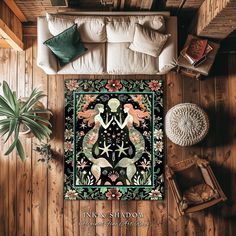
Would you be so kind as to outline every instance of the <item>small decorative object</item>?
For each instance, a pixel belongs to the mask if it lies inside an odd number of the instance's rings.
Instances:
[[[188,60],[190,64],[196,67],[198,65],[203,62],[206,58],[209,52],[213,50],[209,43],[208,45],[208,41],[207,39],[203,39],[196,37],[192,36],[194,35],[189,35],[189,43],[180,53],[184,56],[186,60]]]
[[[177,208],[180,214],[181,215],[201,210],[207,208],[227,199],[217,181],[213,173],[208,161],[195,156],[195,157],[181,161],[177,163],[173,166],[166,166],[166,178],[174,196],[174,198],[177,204]]]
[[[174,143],[181,146],[190,146],[195,144],[201,141],[205,137],[208,132],[209,126],[209,120],[207,115],[200,107],[195,104],[189,103],[181,103],[171,108],[167,113],[165,119],[165,129],[167,137]]]
[[[163,177],[163,94],[162,80],[103,80],[65,80],[65,131],[64,135],[65,139],[64,149],[65,155],[65,180],[64,189],[65,199],[108,200],[142,200],[162,200],[164,188]]]
[[[49,110],[45,109],[43,105],[39,100],[45,96],[41,90],[34,89],[31,94],[28,98],[21,99],[17,99],[16,92],[12,92],[8,85],[6,81],[4,81],[2,86],[3,90],[3,96],[0,95],[0,117],[2,118],[0,121],[0,135],[6,135],[5,143],[11,136],[15,137],[13,142],[5,153],[5,155],[9,155],[15,147],[18,154],[23,161],[25,156],[23,147],[19,139],[19,134],[29,135],[29,132],[36,137],[40,141],[44,139],[44,138],[48,138],[51,133],[49,118],[51,113]]]
[[[199,79],[201,79],[201,77],[206,76],[209,74],[220,46],[219,44],[211,41],[204,38],[205,39],[192,35],[188,35],[186,42],[183,48],[181,51],[177,61],[178,66],[176,71],[188,77]]]
[[[50,163],[50,160],[54,159],[53,158],[53,150],[51,149],[51,145],[47,143],[42,143],[44,142],[40,143],[42,144],[36,145],[36,148],[34,150],[39,153],[41,157],[41,158],[37,160],[40,162],[41,162],[45,163],[49,170],[50,169],[51,169]]]

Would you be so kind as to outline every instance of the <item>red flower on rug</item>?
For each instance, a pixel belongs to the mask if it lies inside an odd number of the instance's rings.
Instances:
[[[149,88],[152,90],[156,91],[160,89],[161,87],[161,83],[159,81],[155,81],[153,80],[149,82]]]
[[[106,194],[107,199],[110,200],[119,200],[122,195],[122,193],[118,191],[120,190],[115,188],[113,189],[108,189],[108,192]]]
[[[120,80],[108,80],[108,81],[105,87],[107,88],[109,92],[114,92],[119,91],[122,87],[122,83],[121,85]]]

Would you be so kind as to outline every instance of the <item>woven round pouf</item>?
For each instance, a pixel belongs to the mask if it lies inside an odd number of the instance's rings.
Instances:
[[[195,144],[201,141],[205,137],[208,132],[209,128],[209,120],[207,115],[200,107],[195,104],[189,103],[181,103],[171,108],[167,113],[165,119],[165,129],[167,137],[174,143],[183,146],[190,146]]]

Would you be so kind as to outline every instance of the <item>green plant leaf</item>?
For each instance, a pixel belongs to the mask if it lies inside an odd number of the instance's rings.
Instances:
[[[45,137],[49,138],[50,133],[51,135],[51,130],[46,126],[42,124],[38,123],[32,119],[29,118],[25,116],[22,116],[22,120],[26,123],[33,133],[37,135],[35,136],[40,140],[44,138]]]
[[[49,125],[50,127],[51,125],[52,124],[48,121],[49,120],[45,118],[40,116],[35,115],[31,115],[27,113],[24,113],[23,116],[25,116],[34,120],[38,120],[43,122]]]
[[[1,126],[0,131],[1,137],[5,135],[9,130],[9,128],[10,124],[8,123],[9,124],[5,124]]]
[[[14,103],[17,104],[18,104],[17,100],[16,93],[17,92],[13,91],[13,95]]]
[[[8,155],[12,152],[15,147],[18,140],[16,138],[14,141],[5,153],[4,155]]]
[[[5,97],[8,101],[11,106],[12,109],[15,110],[16,103],[14,97],[14,96],[10,88],[9,87],[8,83],[5,81],[3,81],[3,92]]]
[[[33,89],[33,90],[30,96],[22,107],[21,110],[22,113],[26,112],[24,111],[29,111],[35,104],[36,103],[42,98],[46,96],[47,95],[44,95],[42,91],[38,91],[37,89]]]
[[[15,115],[5,109],[0,107],[0,116],[5,116],[15,118]]]
[[[4,97],[0,96],[0,108],[1,108],[7,112],[11,114],[14,114],[14,112],[11,107],[8,103],[8,102]]]
[[[5,153],[4,155],[9,155],[13,150],[14,149],[19,138],[19,126],[18,124],[15,131],[14,140],[14,141]]]
[[[1,119],[0,122],[0,127],[1,125],[10,124],[10,121],[13,119],[9,118],[11,119]]]
[[[39,131],[35,128],[32,130],[31,131],[37,139],[41,141],[42,139],[43,141],[44,136],[39,132],[41,131]]]
[[[3,154],[7,156],[8,155],[12,152],[15,147],[18,140],[18,138],[20,137],[17,137],[8,149],[8,150]],[[18,136],[19,136],[19,132],[18,131]]]
[[[4,120],[0,120],[0,132],[1,136],[3,136],[9,131],[10,123],[11,120],[9,119],[2,119]]]
[[[9,129],[7,138],[5,139],[4,143],[8,142],[7,141],[10,137],[16,128],[17,124],[17,119],[14,119],[10,121]]]
[[[18,140],[17,139],[16,146],[17,152],[20,157],[21,160],[24,161],[25,161],[25,153],[22,145],[20,141]]]
[[[15,116],[18,117],[20,116],[20,105],[18,101],[16,101],[15,110]],[[15,96],[15,98],[16,98],[16,97]]]
[[[27,100],[21,108],[21,112],[25,112],[27,110],[27,106],[29,102],[33,99],[34,99],[35,96],[37,91],[38,90],[34,89],[33,90],[31,94]]]
[[[27,109],[28,110],[32,109],[37,102],[41,99],[45,97],[47,95],[41,94],[42,95],[38,94],[37,94],[33,100],[28,104]]]

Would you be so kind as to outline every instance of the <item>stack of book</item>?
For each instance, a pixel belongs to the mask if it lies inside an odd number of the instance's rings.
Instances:
[[[207,59],[207,56],[213,49],[208,42],[208,40],[207,39],[203,39],[189,35],[188,40],[187,38],[187,43],[183,50],[180,52],[183,57],[192,65],[195,67],[199,66],[199,65]]]

